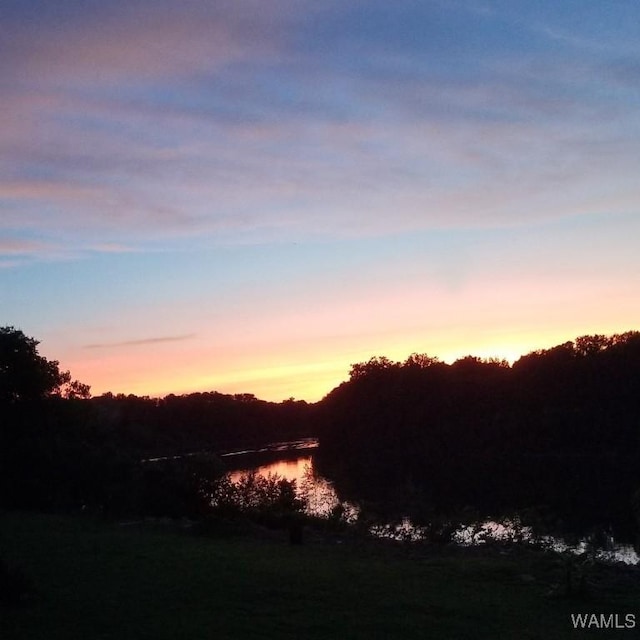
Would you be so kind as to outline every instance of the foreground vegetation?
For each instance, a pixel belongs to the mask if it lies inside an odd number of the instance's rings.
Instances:
[[[640,625],[640,587],[633,569],[617,570],[592,567],[587,577],[588,585],[569,596],[561,589],[567,567],[555,556],[516,550],[499,553],[453,550],[435,555],[427,548],[344,541],[340,543],[308,539],[302,546],[291,546],[278,534],[263,536],[196,535],[180,530],[178,525],[109,523],[88,518],[13,513],[0,515],[0,553],[29,587],[17,602],[1,605],[0,635],[4,640],[69,638],[166,639],[338,638],[447,639],[518,638],[635,637],[636,629],[608,631],[574,631],[569,614],[583,612],[635,614]]]
[[[117,516],[202,516],[210,512],[210,499],[216,492],[215,479],[224,476],[224,465],[214,454],[230,447],[315,435],[321,443],[316,456],[317,470],[332,481],[342,499],[366,503],[389,519],[407,515],[420,524],[470,508],[493,518],[509,513],[533,512],[550,533],[581,536],[593,529],[610,530],[616,540],[634,542],[640,517],[640,332],[609,336],[585,336],[550,349],[530,353],[513,364],[467,356],[450,365],[417,353],[400,363],[381,357],[352,366],[350,378],[315,406],[291,400],[276,404],[260,401],[250,394],[227,396],[214,392],[156,399],[106,395],[90,399],[89,388],[38,353],[38,341],[11,327],[0,327],[0,508],[72,512],[84,507]],[[177,456],[200,451],[200,460],[189,455],[178,461]],[[144,460],[166,458],[152,466]]]

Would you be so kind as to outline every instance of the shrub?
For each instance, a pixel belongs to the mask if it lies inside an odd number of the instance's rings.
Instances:
[[[206,515],[211,511],[213,498],[221,473],[221,464],[216,456],[201,454],[201,455],[172,458],[144,463],[141,468],[140,476],[137,483],[139,495],[138,501],[138,511],[143,515],[169,517],[198,517]]]
[[[240,515],[270,526],[281,526],[290,524],[296,517],[301,516],[305,503],[297,497],[295,480],[289,481],[277,475],[271,475],[265,477],[253,471],[244,475],[237,481],[233,482],[228,474],[219,479],[212,498],[212,506],[215,514],[227,517],[231,517]]]
[[[7,606],[17,606],[27,603],[34,595],[34,587],[30,578],[20,569],[14,566],[9,565],[6,561],[0,558],[0,605]]]

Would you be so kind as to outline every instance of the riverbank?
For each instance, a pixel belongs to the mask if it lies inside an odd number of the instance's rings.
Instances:
[[[71,638],[135,639],[216,638],[242,639],[419,638],[574,638],[592,634],[573,630],[571,613],[603,613],[632,614],[640,626],[640,585],[635,574],[628,570],[603,582],[601,573],[588,590],[566,597],[560,588],[566,568],[556,557],[530,553],[442,552],[400,549],[397,545],[312,542],[290,547],[282,536],[200,536],[182,532],[177,525],[126,526],[87,518],[16,514],[0,515],[0,556],[30,580],[35,589],[22,605],[1,608],[3,640]],[[596,632],[597,637],[635,637],[636,629]]]

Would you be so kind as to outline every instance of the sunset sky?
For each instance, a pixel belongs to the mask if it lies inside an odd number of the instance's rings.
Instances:
[[[419,1],[195,0],[1,0],[0,11],[0,326],[12,325],[41,341],[40,350],[100,394],[106,391],[153,395],[204,390],[253,393],[262,399],[319,399],[348,376],[349,365],[379,354],[401,361],[414,351],[450,360],[466,355],[514,357],[584,335],[640,329],[640,3],[636,0],[423,0]]]

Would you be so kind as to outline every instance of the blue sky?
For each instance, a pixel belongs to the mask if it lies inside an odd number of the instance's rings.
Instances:
[[[415,350],[448,359],[469,353],[509,357],[588,333],[612,333],[637,328],[640,309],[640,210],[640,6],[635,2],[365,2],[247,1],[7,2],[0,7],[0,82],[4,103],[0,118],[0,297],[2,321],[40,339],[42,352],[100,391],[160,394],[213,388],[277,399],[293,396],[316,400],[347,376],[349,363],[380,354],[402,359]]]

